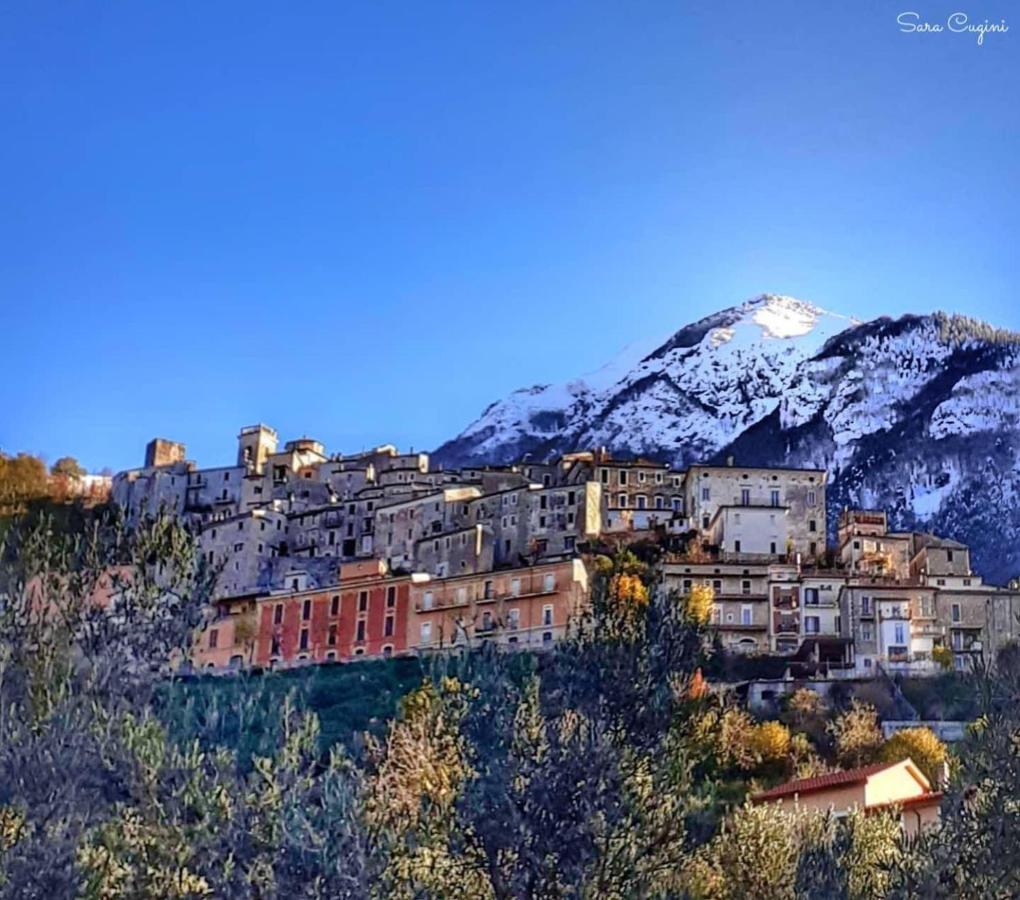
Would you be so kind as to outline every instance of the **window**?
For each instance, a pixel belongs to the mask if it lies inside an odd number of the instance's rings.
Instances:
[[[387,589],[386,604],[387,608],[392,608],[395,606],[396,592],[396,586],[389,586]]]
[[[576,501],[575,492],[573,491],[569,491],[567,497],[567,501],[568,505],[574,505]]]
[[[750,488],[742,488],[741,491],[740,502],[742,506],[746,506],[750,505]]]
[[[753,612],[752,607],[748,605],[741,606],[741,626],[749,626],[753,624]]]
[[[961,651],[964,649],[963,632],[959,631],[952,631],[952,648],[956,651]]]
[[[331,599],[330,615],[334,617],[339,615],[340,601],[340,595],[333,595]]]
[[[216,649],[218,645],[218,629],[211,629],[209,633],[209,641],[208,643],[209,649]]]
[[[660,495],[656,495],[655,500],[655,508],[658,510],[662,510],[664,507],[664,498]]]
[[[620,508],[626,508],[628,505],[628,498],[626,493],[620,493],[618,497],[618,504]]]
[[[780,491],[777,489],[772,489],[770,493],[770,503],[772,507],[778,507],[780,504]]]
[[[429,643],[432,638],[432,622],[422,622],[420,629],[420,639],[421,643]]]
[[[690,593],[692,586],[692,579],[683,579],[683,590],[685,594]]]
[[[545,626],[551,626],[553,623],[553,605],[544,605],[542,615],[542,624]]]
[[[713,580],[712,585],[713,591],[716,593],[721,593],[722,589],[722,582],[719,578],[715,580]]]
[[[703,529],[707,530],[710,525],[710,518],[707,514],[702,516],[702,525]]]
[[[627,471],[622,469],[618,472],[618,483],[621,485],[627,485]]]
[[[520,626],[520,610],[517,608],[513,608],[508,611],[508,628],[512,630],[517,630]]]
[[[575,548],[576,541],[573,536],[569,536],[564,538],[564,548],[565,552],[572,552]]]
[[[548,573],[544,575],[543,584],[543,591],[547,593],[552,592],[555,588],[555,575],[552,573]]]
[[[867,596],[861,597],[861,615],[871,615],[872,613],[871,598]]]
[[[819,593],[818,588],[812,588],[805,588],[804,595],[804,599],[805,605],[812,605],[817,606],[819,602]]]
[[[902,622],[896,622],[894,626],[894,640],[896,644],[901,645],[905,643],[904,632],[904,626]]]
[[[487,611],[483,615],[481,624],[479,630],[482,631],[491,631],[493,626],[493,621],[491,612]]]
[[[817,556],[817,543],[813,541],[809,543],[808,552],[810,556]]]
[[[359,592],[359,607],[358,605],[359,612],[363,612],[367,611],[368,605],[368,591],[363,590]]]
[[[747,595],[751,593],[751,580],[742,580],[741,586],[742,594]]]
[[[816,506],[816,493],[813,489],[807,492],[807,506],[812,507]]]
[[[951,621],[958,624],[961,620],[961,607],[959,603],[953,603],[951,609]]]
[[[422,607],[423,609],[428,610],[432,609],[433,607],[434,596],[432,591],[425,591],[423,596]]]
[[[284,608],[283,604],[279,604],[275,606],[274,611],[273,622],[278,625],[282,623],[283,619]]]
[[[770,542],[770,554],[775,555],[777,552],[777,546],[776,542]]]
[[[637,505],[638,510],[644,510],[646,507],[646,497],[643,495],[639,495],[636,497]]]
[[[553,639],[553,636],[551,632],[544,632],[542,636],[542,643],[547,646],[551,644]]]
[[[601,484],[608,484],[609,480],[609,472],[606,468],[605,469],[600,470],[600,474]]]
[[[673,496],[672,499],[672,508],[674,512],[680,512],[682,508],[682,499],[678,496]]]
[[[701,490],[701,501],[706,502],[710,500],[710,488],[707,486],[703,486]]]
[[[384,658],[390,658],[393,653],[393,649],[392,645],[385,645],[382,649],[383,654]]]
[[[328,646],[335,646],[337,642],[337,637],[338,629],[336,624],[333,624],[328,627],[327,642]]]
[[[542,495],[540,498],[540,509],[545,510],[548,508],[548,499],[546,495]]]
[[[813,533],[817,531],[817,520],[811,519],[808,523],[808,530]]]
[[[311,614],[312,604],[311,600],[307,599],[303,602],[302,613],[302,619],[306,621],[310,619]]]
[[[520,578],[514,578],[511,582],[511,596],[516,597],[520,595],[521,583]]]
[[[458,604],[467,604],[467,587],[458,587],[455,592],[455,602]]]
[[[646,473],[642,471],[638,471],[638,479],[639,483],[645,483],[646,479]]]
[[[358,620],[356,628],[356,640],[360,642],[365,640],[365,636],[366,626],[365,620]]]
[[[387,637],[393,636],[394,632],[394,618],[392,615],[386,617],[384,623],[384,636]]]
[[[818,634],[820,630],[820,618],[817,616],[806,616],[804,621],[805,625],[805,633],[810,634]]]
[[[663,473],[660,471],[655,473],[655,480],[657,484],[663,484]]]
[[[954,554],[953,550],[947,550],[947,562],[953,563],[954,559]]]
[[[299,642],[299,650],[307,650],[309,645],[309,632],[307,628],[303,628],[300,633]]]
[[[860,632],[862,641],[869,642],[873,640],[873,630],[870,623],[861,623]]]
[[[739,553],[741,552],[741,541],[739,540],[735,540],[734,543],[734,552]]]

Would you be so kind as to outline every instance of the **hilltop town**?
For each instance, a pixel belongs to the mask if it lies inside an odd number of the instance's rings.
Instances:
[[[157,438],[146,447],[145,466],[114,476],[111,499],[132,523],[164,509],[190,526],[205,563],[218,571],[214,612],[197,640],[193,663],[203,670],[290,666],[427,652],[490,643],[509,649],[542,649],[561,639],[588,600],[589,569],[595,556],[633,545],[652,549],[659,568],[659,590],[687,594],[698,584],[712,590],[711,624],[720,647],[735,654],[783,657],[796,674],[934,673],[945,667],[966,668],[970,656],[993,652],[1017,635],[1020,592],[986,584],[972,571],[968,547],[948,537],[890,531],[884,511],[850,509],[827,513],[825,470],[745,467],[731,457],[725,465],[693,465],[682,471],[644,459],[616,459],[603,450],[566,454],[551,462],[520,461],[512,465],[454,469],[431,468],[428,453],[400,453],[390,444],[352,455],[329,455],[319,442],[303,437],[280,446],[275,430],[262,424],[240,429],[235,466],[199,468],[179,443]],[[836,542],[826,540],[833,522]]]

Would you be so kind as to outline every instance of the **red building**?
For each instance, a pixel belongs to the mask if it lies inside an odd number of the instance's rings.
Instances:
[[[386,657],[406,652],[410,577],[387,577],[385,563],[373,560],[341,565],[339,584],[323,588],[269,595],[258,602],[258,634],[254,659],[255,665],[270,667],[329,661],[344,661],[360,657]]]

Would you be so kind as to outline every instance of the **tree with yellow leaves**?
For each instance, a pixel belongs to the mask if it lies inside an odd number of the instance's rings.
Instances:
[[[711,585],[698,584],[693,586],[683,601],[685,612],[691,622],[700,626],[707,625],[710,620],[714,606],[715,594]]]
[[[896,762],[909,758],[914,762],[936,788],[942,784],[944,768],[947,758],[947,749],[931,729],[926,727],[914,727],[905,729],[894,734],[882,745],[878,755],[881,761]]]

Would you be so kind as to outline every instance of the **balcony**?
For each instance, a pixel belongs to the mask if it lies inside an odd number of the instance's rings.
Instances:
[[[879,617],[881,621],[909,621],[911,617],[909,608],[905,609],[897,609],[884,609],[880,611]]]
[[[772,601],[775,609],[784,610],[793,610],[799,608],[799,602],[797,598],[788,595],[783,597],[782,595]]]
[[[794,635],[799,633],[799,623],[795,621],[786,620],[788,621],[780,621],[775,624],[775,633],[782,635]]]
[[[943,626],[930,622],[915,623],[912,630],[913,635],[919,637],[944,637],[944,630]]]

